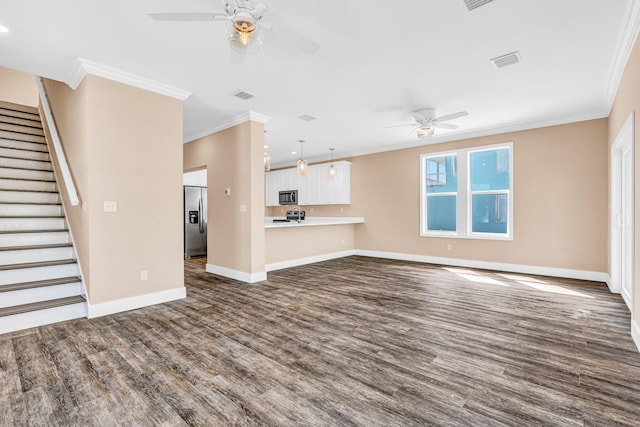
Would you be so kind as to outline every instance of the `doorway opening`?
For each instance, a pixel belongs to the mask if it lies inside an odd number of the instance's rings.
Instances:
[[[207,250],[208,220],[207,197],[207,168],[190,172],[183,173],[183,215],[184,237],[184,259],[187,260],[197,258],[204,259],[206,264]]]
[[[632,112],[617,136],[611,148],[611,242],[611,279],[612,283],[611,290],[620,293],[631,312],[633,312],[634,284],[634,131],[634,113]]]

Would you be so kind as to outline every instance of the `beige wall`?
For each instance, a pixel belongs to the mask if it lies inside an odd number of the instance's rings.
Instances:
[[[184,287],[182,248],[182,102],[178,100],[89,75],[75,92],[60,82],[47,81],[46,86],[54,115],[82,204],[77,207],[66,207],[88,290],[90,303],[94,304]],[[118,213],[103,213],[103,201],[118,201]],[[148,270],[148,281],[140,281],[141,270]]]
[[[265,268],[264,205],[264,171],[263,167],[264,125],[257,122],[250,121],[205,137],[184,145],[184,159],[183,166],[184,172],[207,167],[208,209],[208,264],[248,274],[263,273]],[[231,190],[231,196],[224,195],[227,188]]]
[[[34,76],[30,74],[4,67],[0,67],[0,99],[4,101],[27,106],[37,107],[39,102],[37,88],[35,82]]]
[[[352,159],[351,214],[365,217],[365,224],[356,227],[356,248],[359,249],[545,267],[606,272],[607,172],[607,119],[597,120],[537,129],[357,157]],[[508,241],[419,237],[420,172],[419,161],[421,154],[467,147],[495,144],[513,141],[514,173],[514,240]],[[452,245],[452,251],[446,251],[447,244]]]
[[[355,249],[355,239],[354,224],[347,224],[343,225],[294,227],[266,229],[266,260],[267,264],[323,255]]]
[[[640,77],[640,44],[637,39],[621,80],[609,119],[608,139],[610,148],[631,112],[635,111],[635,141],[634,145],[635,163],[635,214],[634,227],[635,234],[634,238],[635,248],[634,305],[633,319],[640,324],[640,203],[640,159]],[[607,150],[608,160],[610,164],[610,150]]]

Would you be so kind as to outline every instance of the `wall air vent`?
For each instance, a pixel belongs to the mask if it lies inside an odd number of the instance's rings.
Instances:
[[[253,94],[240,90],[239,90],[231,94],[234,96],[241,99],[246,100],[253,98],[254,96]]]
[[[464,0],[465,5],[469,11],[471,11],[492,1],[493,0]]]
[[[519,52],[514,52],[491,59],[490,61],[494,65],[496,69],[516,64],[521,62],[521,57]]]
[[[298,118],[304,121],[310,122],[316,120],[317,118],[317,117],[307,114],[303,114],[305,115],[298,116]]]

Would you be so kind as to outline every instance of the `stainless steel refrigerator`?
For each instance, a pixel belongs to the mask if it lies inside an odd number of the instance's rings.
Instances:
[[[195,257],[207,256],[207,187],[184,186],[184,258],[187,259]]]

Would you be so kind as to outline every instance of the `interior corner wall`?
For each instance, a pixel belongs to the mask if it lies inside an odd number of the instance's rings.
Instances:
[[[29,106],[37,107],[39,103],[39,98],[34,76],[31,74],[4,67],[0,67],[0,101]]]
[[[622,77],[616,95],[609,118],[608,138],[609,146],[607,159],[610,165],[611,159],[611,147],[631,112],[635,112],[634,157],[635,168],[634,187],[634,209],[635,213],[634,224],[634,247],[635,257],[634,274],[634,309],[633,318],[636,324],[640,323],[640,204],[640,80],[640,43],[637,37]]]
[[[46,82],[47,91],[66,155],[80,195],[81,206],[68,210],[69,222],[77,245],[91,304],[99,304],[171,290],[184,287],[184,268],[182,252],[182,101],[94,76],[88,75],[75,92],[58,82]],[[117,212],[104,212],[104,201],[117,201]],[[141,281],[139,273],[145,269],[148,273],[148,281]]]
[[[193,170],[203,166],[207,167],[208,209],[207,264],[245,274],[256,274],[265,272],[264,203],[264,170],[263,166],[264,124],[250,121],[188,143],[184,145],[184,171]],[[226,189],[230,189],[230,195],[225,194]]]
[[[356,249],[506,264],[597,272],[606,273],[607,203],[608,191],[607,176],[607,119],[601,119],[522,131],[356,157],[352,158],[352,214],[365,217],[365,223],[356,227]],[[420,237],[420,154],[502,143],[513,142],[514,176],[513,180],[514,216],[513,240],[506,241],[457,238]]]

